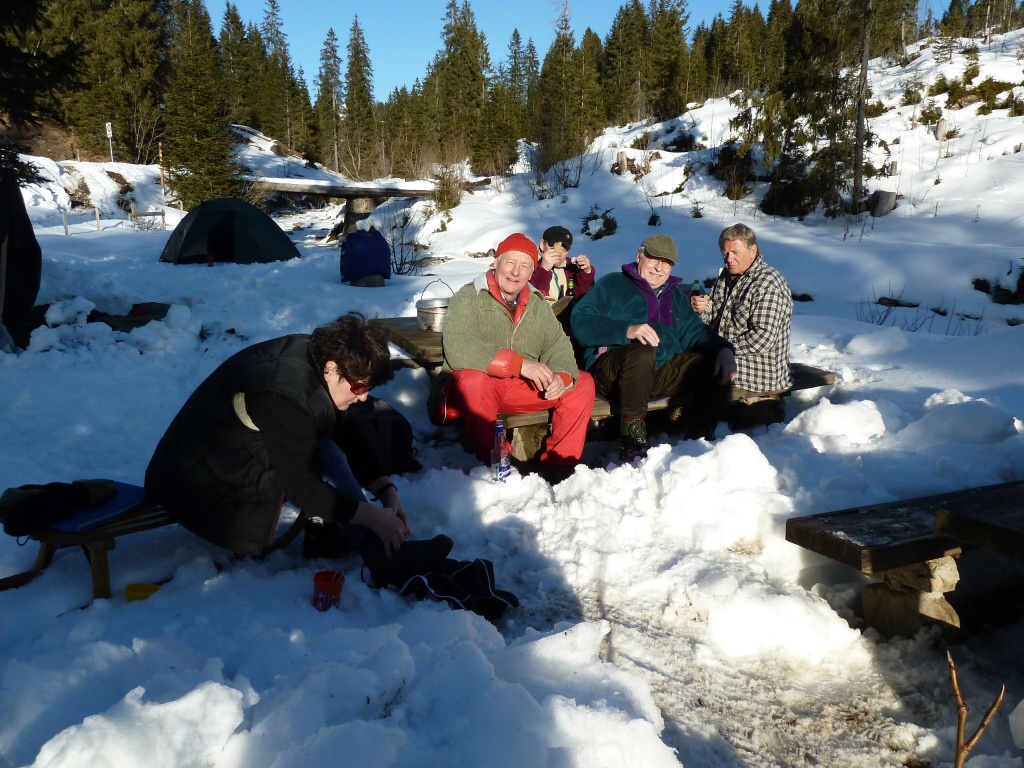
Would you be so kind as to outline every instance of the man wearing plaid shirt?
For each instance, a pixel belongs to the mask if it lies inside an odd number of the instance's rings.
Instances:
[[[719,247],[723,256],[724,266],[710,296],[691,296],[691,305],[705,323],[734,345],[738,369],[735,382],[734,401],[727,416],[731,429],[781,422],[784,417],[783,394],[793,385],[788,360],[791,332],[792,294],[784,277],[762,259],[753,230],[744,224],[736,224],[723,230],[719,238]]]

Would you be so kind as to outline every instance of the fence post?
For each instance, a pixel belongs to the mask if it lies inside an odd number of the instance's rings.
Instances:
[[[95,214],[96,228],[97,231],[100,231],[100,213],[98,207],[94,207]]]
[[[61,213],[62,217],[64,232],[65,236],[69,235],[69,231],[67,219],[67,213],[63,211]]]

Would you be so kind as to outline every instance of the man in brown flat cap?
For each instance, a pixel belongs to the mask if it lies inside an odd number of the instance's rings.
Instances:
[[[575,308],[572,318],[573,333],[584,349],[585,367],[594,377],[597,393],[608,399],[620,417],[620,457],[626,462],[646,455],[649,445],[645,419],[649,400],[682,393],[692,395],[680,417],[686,439],[713,438],[715,427],[728,400],[737,369],[732,345],[704,324],[690,309],[688,288],[671,270],[679,263],[676,244],[670,236],[658,234],[646,238],[638,249],[635,261],[624,264],[620,271],[601,278]]]

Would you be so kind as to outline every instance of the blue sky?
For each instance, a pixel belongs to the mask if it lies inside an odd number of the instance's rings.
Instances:
[[[321,0],[279,0],[280,11],[294,63],[302,66],[310,89],[314,90],[320,54],[328,29],[333,27],[343,50],[347,42],[353,19],[357,13],[369,48],[374,74],[374,97],[384,101],[394,88],[412,85],[415,79],[424,75],[428,64],[440,47],[440,37],[447,0],[380,0],[363,4],[325,2]],[[512,30],[518,28],[523,40],[532,39],[542,60],[554,36],[554,29],[562,7],[561,0],[477,0],[471,4],[478,27],[486,37],[491,56],[496,63],[505,59]],[[577,40],[588,26],[603,39],[610,27],[616,12],[627,0],[578,0],[570,3],[572,27]],[[709,23],[718,12],[727,17],[731,3],[727,0],[698,0],[687,4],[690,20],[687,27],[690,32],[703,20]],[[234,0],[245,22],[261,23],[266,9],[266,0]],[[207,0],[215,32],[219,32],[225,8],[224,0]]]

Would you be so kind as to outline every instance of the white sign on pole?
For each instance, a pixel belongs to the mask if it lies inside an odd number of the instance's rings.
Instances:
[[[110,122],[106,122],[105,126],[107,139],[112,138],[112,123]]]
[[[110,153],[111,163],[114,163],[114,158],[112,146],[112,122],[106,122],[105,125],[108,142],[110,149]]]

